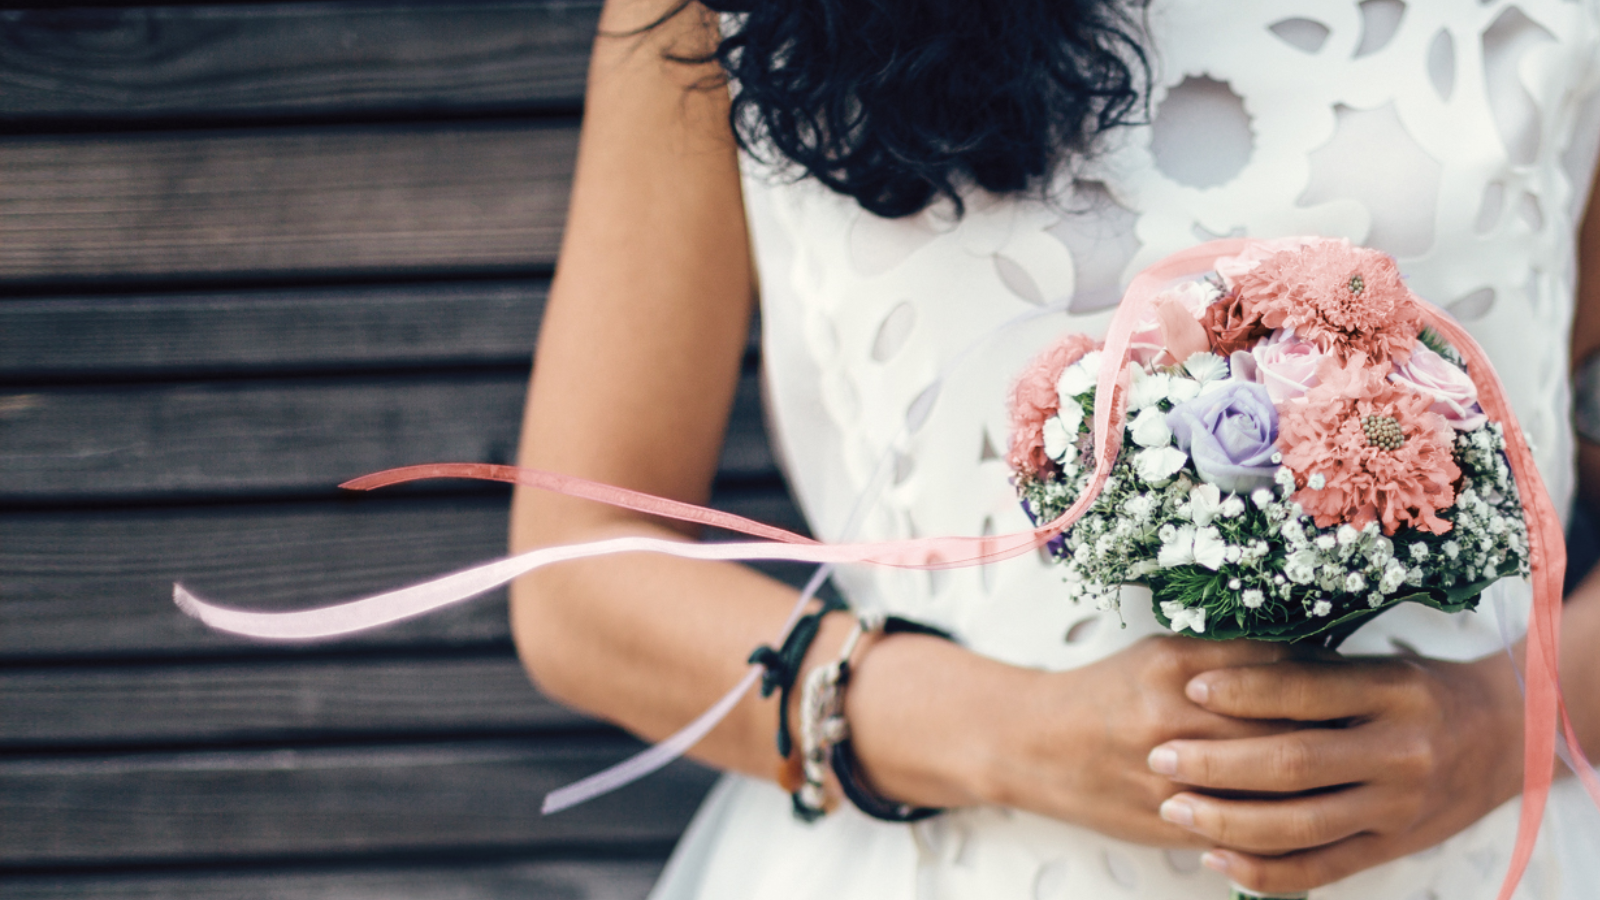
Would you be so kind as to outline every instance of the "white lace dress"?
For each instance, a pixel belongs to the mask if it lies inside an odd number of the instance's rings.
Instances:
[[[941,206],[903,220],[882,220],[811,182],[783,181],[752,165],[744,184],[761,276],[769,409],[793,489],[819,537],[842,539],[859,497],[869,498],[854,536],[873,539],[1010,532],[1028,526],[1007,480],[1005,399],[1010,380],[1039,348],[1066,330],[1102,332],[1121,286],[1142,266],[1212,236],[1338,235],[1395,253],[1416,292],[1454,311],[1493,356],[1560,509],[1573,489],[1565,371],[1574,279],[1574,235],[1600,142],[1600,4],[1593,0],[1365,0],[1155,0],[1148,13],[1155,83],[1151,125],[1115,133],[1102,153],[1061,178],[1056,203],[973,196],[959,221]],[[1207,900],[1227,897],[1226,883],[1199,866],[1197,853],[1139,847],[1033,815],[993,808],[961,809],[911,827],[875,822],[848,808],[810,826],[796,822],[777,787],[731,776],[709,798],[653,895],[660,900],[980,898]],[[838,578],[850,600],[950,629],[969,649],[1020,665],[1064,670],[1104,657],[1158,629],[1144,602],[1125,602],[1122,619],[1065,601],[1054,570],[1033,555],[1001,564],[940,573],[858,568]],[[1312,893],[1314,900],[1474,900],[1494,897],[1516,832],[1515,801],[1440,846]],[[1520,634],[1527,590],[1504,584],[1479,613],[1449,617],[1410,604],[1380,617],[1345,644],[1351,653],[1386,653],[1404,645],[1434,657],[1474,658],[1502,646],[1497,604]],[[1569,781],[1558,786],[1539,851],[1518,897],[1570,900],[1600,896],[1600,818]],[[1071,310],[1008,328],[1015,316],[1068,299]],[[956,368],[940,373],[976,340],[975,348]]]

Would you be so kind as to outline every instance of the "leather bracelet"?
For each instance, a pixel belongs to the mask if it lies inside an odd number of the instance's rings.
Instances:
[[[830,811],[823,782],[830,767],[847,797],[861,811],[871,817],[892,822],[912,822],[935,815],[943,810],[900,803],[884,798],[868,785],[851,750],[849,729],[843,713],[844,695],[851,673],[851,658],[861,637],[874,632],[927,634],[949,639],[948,633],[895,617],[881,620],[863,615],[848,636],[836,660],[811,671],[806,677],[801,704],[801,757],[802,781],[791,794],[794,815],[804,821],[811,822]]]
[[[845,795],[856,808],[870,817],[884,821],[906,823],[919,821],[942,813],[944,808],[916,806],[885,798],[868,784],[851,747],[849,735],[833,745],[831,756],[831,767]],[[885,634],[905,633],[928,635],[950,640],[951,636],[942,630],[897,617],[885,619],[883,630]]]

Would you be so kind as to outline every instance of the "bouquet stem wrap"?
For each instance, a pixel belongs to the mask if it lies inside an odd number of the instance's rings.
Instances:
[[[352,633],[419,615],[480,595],[532,570],[562,561],[627,552],[654,552],[686,558],[724,560],[782,560],[818,563],[864,563],[924,569],[964,567],[1007,559],[1029,552],[1072,526],[1097,499],[1120,452],[1128,399],[1130,342],[1136,324],[1148,317],[1153,296],[1174,280],[1209,272],[1217,258],[1242,252],[1246,239],[1213,241],[1173,254],[1145,270],[1129,286],[1106,334],[1094,408],[1094,475],[1087,490],[1061,516],[1025,531],[983,537],[951,536],[895,541],[828,544],[734,515],[558,473],[483,464],[438,464],[391,470],[348,481],[345,488],[368,489],[427,478],[456,477],[513,482],[659,516],[696,523],[766,539],[762,541],[701,544],[636,536],[538,549],[402,589],[323,608],[289,613],[260,613],[215,606],[175,585],[175,601],[184,611],[221,630],[270,639],[303,640]],[[1485,354],[1469,334],[1437,308],[1423,302],[1425,320],[1464,355],[1485,412],[1505,427],[1508,458],[1518,484],[1528,531],[1534,597],[1527,637],[1523,804],[1517,840],[1498,900],[1509,900],[1530,859],[1552,781],[1558,719],[1587,790],[1600,804],[1600,783],[1583,757],[1560,696],[1558,643],[1565,555],[1560,523],[1499,382]],[[701,716],[702,733],[721,716]]]

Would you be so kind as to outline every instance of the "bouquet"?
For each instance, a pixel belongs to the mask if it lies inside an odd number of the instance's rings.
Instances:
[[[1121,448],[1092,506],[1045,546],[1063,570],[1067,598],[1115,610],[1123,583],[1149,586],[1158,620],[1173,631],[1207,639],[1247,638],[1335,645],[1360,624],[1400,602],[1416,602],[1449,612],[1473,608],[1481,591],[1501,577],[1529,574],[1529,545],[1520,496],[1507,460],[1505,428],[1485,415],[1460,353],[1423,321],[1422,311],[1388,255],[1335,240],[1295,239],[1247,244],[1241,254],[1217,258],[1214,270],[1157,292],[1128,340],[1128,382]],[[1095,473],[1093,417],[1103,353],[1098,342],[1072,334],[1045,351],[1019,379],[1013,394],[1010,462],[1023,507],[1036,523],[1056,520],[1088,492]]]

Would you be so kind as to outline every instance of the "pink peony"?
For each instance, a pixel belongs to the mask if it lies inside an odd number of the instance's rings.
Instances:
[[[1482,426],[1487,419],[1479,405],[1476,386],[1466,372],[1421,343],[1413,348],[1409,363],[1397,365],[1389,376],[1391,381],[1434,398],[1430,411],[1440,415],[1458,431],[1472,431]]]
[[[1235,377],[1260,383],[1266,388],[1274,403],[1281,405],[1287,400],[1301,396],[1318,383],[1317,371],[1326,355],[1315,345],[1301,339],[1288,329],[1278,329],[1247,352],[1236,352],[1231,359]]]
[[[1358,529],[1375,520],[1381,523],[1384,533],[1391,535],[1403,526],[1443,535],[1452,525],[1436,513],[1453,505],[1460,472],[1453,458],[1454,430],[1441,416],[1428,410],[1432,398],[1388,381],[1385,367],[1370,366],[1364,353],[1357,349],[1343,365],[1335,357],[1327,357],[1318,373],[1320,383],[1281,410],[1279,440],[1284,463],[1295,475],[1299,489],[1293,497],[1321,528],[1346,523]]]
[[[1070,334],[1048,348],[1036,357],[1022,373],[1013,387],[1010,406],[1012,432],[1008,457],[1012,470],[1022,474],[1035,476],[1055,468],[1044,448],[1043,427],[1045,421],[1056,415],[1059,409],[1057,384],[1062,372],[1089,352],[1101,346],[1099,342],[1083,334]]]
[[[1248,308],[1269,328],[1288,328],[1343,362],[1359,351],[1376,366],[1391,361],[1401,365],[1407,360],[1422,326],[1421,309],[1401,280],[1394,258],[1380,252],[1350,245],[1347,241],[1322,240],[1294,250],[1280,251],[1238,276],[1237,285]]]

